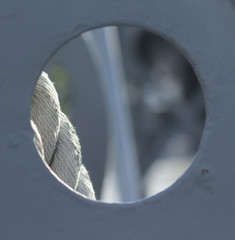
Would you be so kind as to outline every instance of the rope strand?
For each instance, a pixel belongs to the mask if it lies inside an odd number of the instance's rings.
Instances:
[[[53,84],[46,73],[43,71],[38,80],[34,93],[31,112],[31,125],[34,132],[34,143],[41,157],[51,168],[58,176],[62,180],[71,187],[88,198],[95,199],[95,195],[92,184],[87,171],[82,162],[81,148],[79,140],[75,130],[71,123],[65,114],[61,111],[58,96]]]

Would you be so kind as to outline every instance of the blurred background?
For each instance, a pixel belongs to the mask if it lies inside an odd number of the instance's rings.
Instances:
[[[62,109],[69,117],[76,129],[79,136],[82,149],[83,162],[88,170],[95,190],[97,199],[107,202],[126,202],[139,200],[153,195],[165,189],[174,183],[185,171],[191,164],[200,142],[205,120],[205,109],[202,92],[197,78],[191,65],[181,53],[167,41],[159,36],[140,28],[130,27],[105,27],[85,33],[81,36],[73,40],[59,50],[50,60],[44,70],[54,83],[59,95]]]

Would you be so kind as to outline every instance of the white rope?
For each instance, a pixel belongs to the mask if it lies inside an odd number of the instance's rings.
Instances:
[[[51,168],[58,176],[62,180],[71,187],[88,198],[95,199],[93,187],[86,169],[82,163],[81,148],[78,137],[74,128],[64,113],[61,112],[58,96],[53,84],[46,73],[43,71],[38,80],[34,93],[31,112],[31,124],[34,131],[34,142],[41,157]]]

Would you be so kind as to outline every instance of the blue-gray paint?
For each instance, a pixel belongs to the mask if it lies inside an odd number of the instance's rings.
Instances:
[[[0,239],[16,240],[36,239],[107,239],[114,240],[133,239],[137,240],[148,239],[175,240],[222,239],[229,240],[234,239],[235,201],[234,176],[235,136],[235,99],[234,95],[235,83],[235,72],[234,68],[235,56],[234,40],[235,36],[235,18],[234,9],[230,0],[177,0],[99,0],[73,0],[67,1],[55,0],[40,1],[34,0],[28,1],[2,0],[0,4],[0,70],[1,74],[0,101],[1,114],[0,127]],[[182,50],[193,66],[200,80],[205,98],[207,118],[199,150],[192,165],[174,185],[160,194],[138,202],[126,204],[108,204],[84,199],[61,183],[51,174],[38,155],[32,140],[33,135],[29,122],[32,93],[37,79],[45,64],[54,52],[69,40],[87,30],[101,26],[114,24],[122,24],[144,27],[162,35]]]

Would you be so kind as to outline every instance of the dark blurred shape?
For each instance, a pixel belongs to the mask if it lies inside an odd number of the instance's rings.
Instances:
[[[166,158],[174,156],[184,157],[185,156],[194,155],[198,148],[204,126],[205,116],[205,111],[203,97],[199,82],[192,67],[185,57],[172,45],[164,39],[150,32],[137,29],[128,29],[133,33],[128,33],[126,28],[121,28],[121,36],[123,45],[128,42],[128,46],[123,48],[126,65],[126,69],[131,101],[131,108],[137,143],[140,163],[142,174],[144,175],[153,162],[160,158]]]

